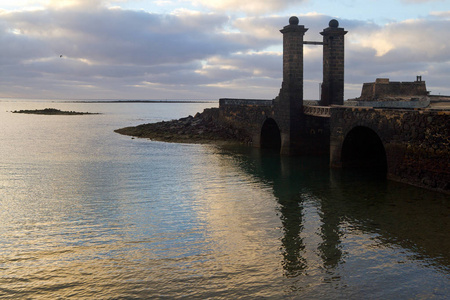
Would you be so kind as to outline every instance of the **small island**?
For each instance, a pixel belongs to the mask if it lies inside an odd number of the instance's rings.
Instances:
[[[100,114],[98,113],[81,112],[71,111],[62,111],[58,109],[52,108],[44,108],[46,109],[26,110],[12,111],[12,113],[34,114],[47,115],[81,115],[96,114]]]

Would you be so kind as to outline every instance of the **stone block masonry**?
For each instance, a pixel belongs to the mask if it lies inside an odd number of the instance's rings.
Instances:
[[[304,35],[308,29],[304,26],[299,24],[299,19],[294,16],[289,19],[289,24],[279,31],[283,34],[283,80],[281,89],[279,95],[274,101],[274,108],[277,124],[281,133],[281,153],[286,154],[291,154],[295,151],[297,138],[300,130],[303,101],[303,47]]]
[[[362,88],[361,97],[354,100],[365,101],[390,99],[392,97],[423,96],[427,96],[428,94],[426,87],[425,81],[419,80],[412,82],[392,82],[385,78],[378,78],[375,82],[371,83],[364,83]]]
[[[329,27],[325,29],[321,33],[323,36],[323,79],[321,95],[320,105],[324,106],[331,105],[342,105],[344,100],[344,37],[347,32],[343,28],[339,28],[339,24],[337,20],[331,20],[329,23]]]
[[[261,132],[261,128],[265,120],[274,116],[273,101],[269,100],[241,99],[223,98],[219,100],[219,113],[218,122],[221,124],[225,124],[234,128],[242,135],[241,140],[249,140],[255,146],[259,146]]]
[[[450,110],[422,110],[388,109],[358,108],[333,107],[330,121],[331,137],[330,161],[332,165],[339,165],[342,161],[343,143],[349,132],[357,127],[371,129],[380,139],[386,152],[387,168],[387,177],[390,179],[444,192],[450,193]]]

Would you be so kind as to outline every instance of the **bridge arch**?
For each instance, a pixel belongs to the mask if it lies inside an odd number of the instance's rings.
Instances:
[[[278,151],[282,150],[281,149],[281,135],[280,130],[275,120],[271,118],[267,118],[264,122],[262,126],[260,140],[260,147],[264,149],[270,149]]]
[[[352,168],[367,169],[385,174],[387,173],[387,160],[385,148],[380,138],[376,132],[368,127],[362,126],[355,126],[346,135],[342,145],[341,156],[342,167],[347,168]]]

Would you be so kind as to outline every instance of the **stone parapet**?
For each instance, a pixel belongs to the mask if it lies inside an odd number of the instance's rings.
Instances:
[[[330,123],[331,135],[330,163],[338,167],[341,161],[342,145],[348,133],[356,127],[363,127],[374,131],[380,139],[386,152],[387,164],[387,176],[391,179],[427,188],[450,193],[450,164],[448,159],[450,155],[450,111],[446,110],[422,109],[390,109],[340,106],[332,108]]]
[[[409,98],[411,97],[404,98],[406,97],[398,98],[388,98],[380,99],[377,101],[369,101],[355,100],[345,101],[343,105],[350,106],[357,106],[379,108],[407,108],[411,109],[420,108],[425,108],[429,107],[430,103],[430,98],[425,96],[426,97],[417,97]]]
[[[305,115],[309,115],[312,116],[329,118],[331,115],[330,107],[328,106],[308,106],[304,105],[303,107],[303,111]]]
[[[219,99],[219,107],[226,106],[247,106],[251,105],[252,106],[269,106],[273,105],[273,101],[272,100],[252,99],[246,99],[226,98],[223,98]]]

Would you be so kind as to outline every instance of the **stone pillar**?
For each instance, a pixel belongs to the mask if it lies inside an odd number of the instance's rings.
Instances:
[[[285,26],[280,32],[283,34],[283,75],[282,92],[284,97],[283,100],[288,101],[296,106],[302,107],[303,95],[303,38],[305,33],[308,29],[302,25],[298,25],[300,20],[294,16],[289,19],[290,25]]]
[[[283,81],[279,96],[274,104],[278,115],[277,121],[280,128],[282,141],[281,152],[287,154],[292,153],[293,143],[299,131],[303,105],[303,41],[304,35],[307,30],[303,25],[299,25],[299,19],[294,16],[289,19],[289,24],[279,31],[283,34]]]
[[[320,105],[324,106],[335,105],[343,105],[344,97],[344,36],[347,32],[343,28],[339,28],[339,24],[338,21],[333,19],[329,23],[329,27],[324,29],[320,34],[323,35],[323,79],[321,95]]]

